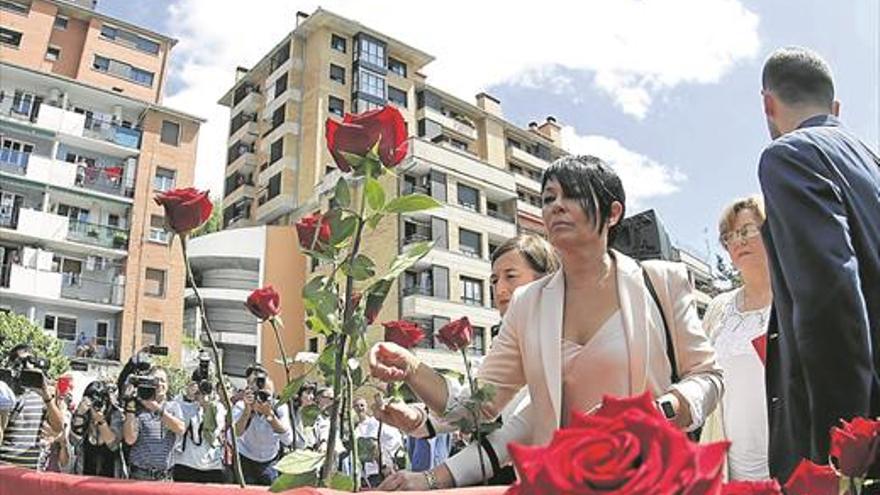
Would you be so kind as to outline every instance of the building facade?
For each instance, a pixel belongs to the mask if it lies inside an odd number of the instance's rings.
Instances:
[[[94,1],[4,0],[0,2],[0,236],[0,309],[24,314],[63,341],[65,352],[74,357],[79,347],[91,357],[121,360],[146,344],[168,345],[171,356],[180,356],[185,274],[178,242],[169,249],[162,209],[151,200],[157,192],[192,185],[200,119],[161,105],[169,53],[175,40],[93,11]]]
[[[552,160],[564,154],[560,141],[560,127],[552,117],[525,130],[505,120],[499,100],[483,92],[469,103],[430,85],[419,71],[434,59],[429,54],[351,20],[320,9],[310,15],[298,13],[296,27],[253,67],[236,69],[235,83],[219,101],[231,109],[223,209],[224,230],[259,225],[291,225],[302,216],[324,207],[339,173],[325,145],[324,124],[327,118],[342,118],[345,113],[358,113],[390,104],[399,109],[408,124],[410,152],[395,176],[383,178],[387,198],[418,191],[432,196],[443,205],[435,210],[386,219],[367,239],[366,250],[379,266],[385,266],[407,245],[424,239],[436,242],[433,250],[398,281],[379,316],[379,321],[403,318],[418,321],[429,334],[418,353],[437,366],[460,368],[459,357],[442,350],[432,334],[448,321],[467,315],[478,330],[474,350],[478,353],[486,352],[492,337],[490,329],[501,320],[491,301],[489,258],[493,248],[519,231],[543,232],[540,208],[540,175]],[[317,337],[306,333],[300,345],[305,349],[320,347]]]

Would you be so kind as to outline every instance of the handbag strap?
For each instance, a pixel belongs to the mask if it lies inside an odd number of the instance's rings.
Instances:
[[[666,316],[652,281],[644,267],[640,265],[646,287],[660,314],[664,330],[666,345],[667,356],[671,367],[671,383],[677,383],[679,380],[677,364],[673,342],[670,332]]]

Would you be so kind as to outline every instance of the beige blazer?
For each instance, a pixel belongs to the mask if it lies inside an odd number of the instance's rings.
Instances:
[[[671,384],[671,368],[666,352],[666,343],[661,316],[645,286],[640,266],[633,259],[613,250],[617,265],[618,295],[629,354],[625,369],[629,376],[631,396],[649,390],[657,397],[674,388],[685,398],[694,421],[689,429],[698,428],[716,405],[723,391],[722,372],[716,361],[714,350],[705,335],[698,317],[686,269],[683,264],[653,261],[643,263],[656,289],[669,325],[678,367],[679,383]],[[510,418],[503,426],[488,437],[502,466],[510,460],[506,445],[512,441],[529,444],[547,444],[560,424],[562,409],[562,337],[565,282],[563,270],[519,288],[514,294],[498,335],[479,369],[479,381],[495,386],[495,396],[483,413],[487,419],[495,418],[524,385],[528,387],[532,402]],[[477,483],[481,479],[477,448],[473,445],[446,461],[459,487]],[[459,409],[469,392],[450,379],[447,415]],[[591,377],[584,377],[587,384]]]

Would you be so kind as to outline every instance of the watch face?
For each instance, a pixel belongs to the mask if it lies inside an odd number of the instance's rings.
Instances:
[[[671,419],[675,417],[675,411],[673,407],[671,402],[667,401],[663,401],[659,403],[659,404],[662,411],[664,415],[667,419]]]

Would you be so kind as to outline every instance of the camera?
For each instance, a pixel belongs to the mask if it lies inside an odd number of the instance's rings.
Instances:
[[[265,403],[270,401],[272,396],[271,393],[265,390],[257,390],[255,393],[255,398],[257,402]]]
[[[132,378],[132,383],[136,388],[136,395],[138,399],[146,401],[147,400],[154,400],[156,397],[158,385],[158,378],[151,376],[146,376],[134,375]]]
[[[258,371],[260,370],[254,372],[254,386],[256,390],[263,390],[266,386],[267,375],[265,371]]]
[[[9,368],[0,370],[0,380],[5,382],[16,388],[43,389],[45,382],[45,376],[44,372],[49,368],[49,364],[47,360],[29,354],[12,360],[9,364]]]
[[[213,384],[211,380],[210,367],[210,357],[206,351],[201,351],[199,357],[199,364],[197,369],[192,373],[192,382],[198,383],[198,387],[201,394],[205,395],[209,395],[213,393]]]

